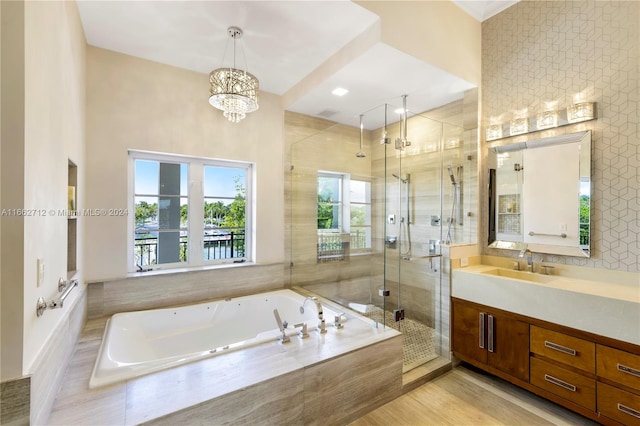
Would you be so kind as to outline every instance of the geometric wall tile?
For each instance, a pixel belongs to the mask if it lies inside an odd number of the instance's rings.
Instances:
[[[553,262],[634,272],[640,272],[640,80],[640,1],[539,1],[523,0],[482,23],[482,130],[492,117],[502,116],[505,123],[515,111],[527,108],[534,115],[546,101],[557,101],[560,109],[568,107],[576,93],[585,93],[588,99],[598,103],[597,120],[560,129],[562,133],[592,129],[592,232],[591,255],[589,259],[553,255]],[[482,250],[487,254],[513,255],[486,248],[486,241]],[[480,235],[487,235],[486,220],[482,220],[484,228]]]

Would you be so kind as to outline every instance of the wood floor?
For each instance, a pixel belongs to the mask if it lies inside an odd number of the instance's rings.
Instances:
[[[496,425],[597,425],[592,421],[501,380],[464,366],[459,366],[445,374],[411,391],[358,419],[350,426],[391,426],[453,425],[458,426],[471,425],[475,426]]]

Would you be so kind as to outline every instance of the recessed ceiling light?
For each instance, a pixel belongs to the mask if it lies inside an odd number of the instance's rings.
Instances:
[[[398,114],[402,114],[404,113],[404,109],[403,108],[399,108],[395,110],[394,109],[394,113]]]
[[[342,88],[338,87],[332,91],[332,95],[333,94],[337,96],[343,96],[349,92],[347,89]]]

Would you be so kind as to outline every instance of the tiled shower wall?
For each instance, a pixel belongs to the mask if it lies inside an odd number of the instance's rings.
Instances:
[[[590,259],[561,256],[547,257],[548,261],[599,268],[635,272],[640,271],[640,235],[638,219],[640,212],[639,189],[640,146],[638,133],[640,118],[639,58],[640,54],[640,1],[530,1],[524,0],[482,23],[482,122],[485,127],[490,117],[501,116],[507,122],[514,111],[528,108],[531,116],[538,111],[545,101],[558,101],[561,109],[572,103],[574,94],[585,93],[588,100],[597,102],[597,121],[557,129],[558,134],[592,129],[592,230],[591,255]],[[484,253],[509,255],[486,247],[486,237],[482,237]],[[481,235],[487,236],[485,219]],[[482,200],[486,205],[486,193]]]

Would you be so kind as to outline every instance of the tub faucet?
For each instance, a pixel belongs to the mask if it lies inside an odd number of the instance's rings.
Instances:
[[[285,328],[286,329],[288,325],[286,321],[283,323],[277,309],[273,309],[273,313],[276,321],[278,325],[279,329],[282,334],[282,335],[279,339],[281,343],[285,343],[290,341],[290,339],[286,334]]]
[[[325,320],[323,314],[323,309],[321,304],[315,296],[310,296],[305,299],[300,309],[300,313],[304,313],[304,307],[308,300],[315,302],[318,313],[318,319],[319,321],[317,329],[322,334],[326,334],[326,327]]]

